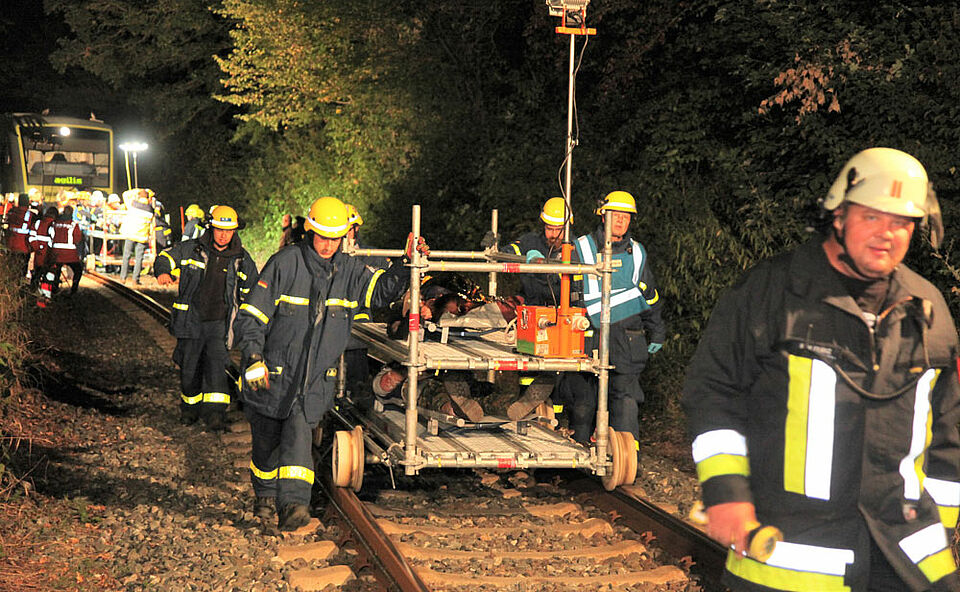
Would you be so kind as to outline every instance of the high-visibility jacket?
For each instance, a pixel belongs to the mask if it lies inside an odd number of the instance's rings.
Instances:
[[[53,245],[53,223],[58,220],[51,216],[44,216],[41,218],[37,218],[30,230],[29,238],[27,239],[30,244],[30,250],[35,253],[42,253],[45,255]]]
[[[887,299],[872,328],[823,252],[821,237],[755,267],[720,298],[689,367],[683,391],[693,442],[693,454],[707,507],[726,502],[753,501],[760,522],[781,528],[785,537],[766,563],[728,556],[728,585],[737,590],[865,590],[872,538],[911,590],[926,590],[934,582],[960,585],[945,528],[955,528],[960,504],[960,385],[957,373],[957,333],[942,295],[927,281],[901,264],[893,273]],[[877,401],[867,397],[861,390],[883,395],[901,394]]]
[[[610,339],[609,343],[610,361],[615,367],[614,372],[625,374],[639,374],[644,368],[649,357],[648,342],[663,343],[666,332],[666,326],[662,318],[662,300],[645,249],[628,235],[612,245],[612,255],[616,266],[612,274]],[[594,327],[600,327],[601,299],[601,281],[598,276],[583,274],[582,279],[582,294],[584,305]],[[576,255],[579,261],[593,265],[599,260],[598,251],[605,241],[602,225],[593,234],[581,236],[575,241]],[[598,347],[599,330],[588,336],[585,346],[588,352]]]
[[[123,196],[125,206],[119,232],[124,238],[136,242],[145,243],[149,241],[154,214],[153,208],[149,198],[141,198],[136,192],[126,191]]]
[[[560,297],[560,274],[535,274],[520,274],[521,292],[525,305],[554,306],[559,305]],[[555,262],[559,261],[561,253],[559,249],[552,249],[546,240],[543,229],[524,234],[514,241],[505,246],[500,248],[500,251],[525,257],[527,262],[540,257]]]
[[[270,390],[253,391],[245,385],[240,394],[244,403],[263,415],[280,419],[288,417],[295,404],[302,404],[307,421],[315,424],[332,405],[336,390],[339,357],[345,351],[355,311],[362,307],[385,306],[403,293],[409,282],[409,273],[404,266],[396,263],[385,270],[371,270],[358,259],[338,251],[330,260],[323,260],[312,247],[312,241],[306,240],[298,244],[281,249],[267,261],[256,284],[241,309],[237,323],[238,345],[247,359],[254,354],[262,355],[270,373]]]
[[[178,296],[172,306],[170,332],[176,338],[197,338],[201,336],[200,328],[201,320],[196,301],[210,257],[208,253],[212,248],[212,235],[200,239],[177,243],[160,253],[154,263],[154,276],[169,274],[179,277]],[[226,331],[226,344],[229,350],[234,340],[234,326],[240,306],[258,279],[257,267],[251,256],[242,246],[239,235],[235,233],[224,254],[231,256],[230,263],[226,269],[224,300],[227,304]]]
[[[83,233],[78,222],[71,220],[67,221],[59,220],[52,224],[52,237],[51,254],[53,263],[76,263],[81,261],[80,252],[84,248],[83,239]]]
[[[8,213],[7,218],[7,228],[6,243],[8,248],[14,252],[29,253],[29,246],[28,242],[30,231],[32,224],[35,220],[33,213],[28,207],[22,206],[13,207]]]

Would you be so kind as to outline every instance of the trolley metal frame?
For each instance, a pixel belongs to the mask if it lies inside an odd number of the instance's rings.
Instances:
[[[577,468],[590,471],[601,477],[611,470],[608,411],[610,307],[611,277],[613,270],[609,211],[605,218],[605,238],[602,257],[593,265],[577,263],[523,263],[521,258],[491,249],[484,251],[432,251],[428,257],[414,250],[410,263],[410,306],[409,333],[405,348],[401,342],[390,343],[376,338],[381,328],[369,323],[355,324],[352,334],[371,347],[371,356],[402,362],[408,370],[401,430],[398,421],[390,422],[358,409],[349,398],[344,398],[345,382],[342,357],[339,388],[342,402],[333,413],[338,420],[351,428],[363,423],[363,445],[370,453],[364,455],[366,462],[403,466],[406,475],[413,475],[426,468]],[[505,351],[503,356],[465,360],[457,357],[423,356],[421,340],[423,328],[419,314],[421,299],[421,281],[428,272],[488,272],[491,295],[496,295],[498,273],[544,273],[601,276],[602,293],[599,349],[596,357],[546,359]],[[507,421],[474,425],[462,419],[417,407],[418,385],[421,371],[450,369],[487,370],[490,378],[495,371],[525,371],[592,372],[598,376],[598,404],[596,420],[596,442],[588,446],[573,441],[537,422]],[[520,451],[506,457],[499,450],[434,453],[419,438],[437,434],[440,425],[473,438],[478,430],[516,441],[521,436],[534,435],[560,443],[570,451],[563,454],[542,454],[518,443]],[[354,255],[397,257],[403,254],[403,250],[365,249],[345,246],[345,252]],[[420,205],[412,208],[412,231],[414,244],[418,244],[421,233]],[[496,235],[498,214],[494,210],[490,227]],[[399,412],[386,410],[380,405],[374,412],[379,415]]]

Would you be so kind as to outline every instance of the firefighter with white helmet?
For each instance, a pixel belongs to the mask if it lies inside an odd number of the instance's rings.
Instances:
[[[639,379],[649,357],[659,351],[664,341],[666,329],[661,313],[662,303],[646,249],[631,236],[630,226],[632,219],[638,212],[635,198],[628,191],[619,190],[608,193],[595,213],[602,218],[610,210],[614,270],[612,276],[609,343],[610,363],[614,366],[609,375],[608,403],[610,416],[609,423],[616,430],[632,433],[639,455],[639,404],[645,400]],[[577,398],[570,420],[576,440],[585,441],[592,435],[596,409],[597,388],[595,378],[589,377],[592,386],[590,399]],[[601,307],[601,281],[596,276],[583,275],[583,299],[593,330],[587,346],[588,351],[597,347],[596,340],[599,335]],[[588,264],[595,264],[606,240],[602,222],[592,234],[580,236],[575,242],[578,260]]]
[[[246,361],[241,397],[252,429],[251,478],[255,495],[255,514],[265,521],[271,519],[278,508],[280,530],[294,530],[310,521],[309,504],[314,478],[314,464],[311,453],[314,428],[332,406],[336,390],[339,359],[347,344],[354,313],[361,307],[384,306],[404,292],[410,279],[403,265],[394,265],[386,270],[370,270],[363,262],[342,252],[341,244],[350,227],[346,205],[334,197],[322,197],[313,202],[306,220],[307,234],[302,242],[279,250],[268,260],[255,287],[242,306],[237,325],[238,343]],[[417,250],[428,251],[421,237]],[[407,256],[412,255],[412,241],[408,239]]]
[[[221,205],[213,210],[210,222],[211,230],[199,238],[177,243],[160,253],[154,264],[154,272],[160,284],[164,285],[179,281],[178,295],[172,306],[170,332],[178,341],[172,357],[180,369],[181,386],[180,422],[188,425],[202,418],[209,431],[224,430],[224,416],[231,399],[231,391],[226,369],[229,362],[228,352],[235,340],[235,323],[240,306],[257,280],[258,272],[253,259],[243,247],[238,233],[239,219],[237,212],[229,206]]]
[[[733,590],[959,590],[960,584],[950,542],[960,507],[960,385],[957,373],[958,336],[944,298],[934,286],[902,263],[917,224],[927,219],[937,240],[941,237],[938,207],[922,164],[909,154],[890,148],[870,148],[855,155],[845,164],[822,204],[831,224],[824,234],[750,269],[718,302],[687,372],[684,397],[711,535],[729,549],[726,582]],[[757,521],[780,528],[784,537],[765,563],[743,555],[750,527]]]

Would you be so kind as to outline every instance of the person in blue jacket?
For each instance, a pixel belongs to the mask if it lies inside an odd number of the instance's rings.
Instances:
[[[241,398],[252,429],[251,479],[255,495],[255,515],[266,521],[273,516],[274,508],[279,509],[278,524],[281,531],[296,530],[310,522],[309,503],[315,474],[312,456],[313,431],[334,402],[337,386],[339,359],[347,345],[355,313],[362,308],[381,307],[402,295],[409,282],[409,273],[403,264],[395,264],[386,269],[372,270],[359,259],[343,253],[340,246],[350,226],[347,207],[334,197],[321,197],[312,204],[306,222],[307,235],[301,243],[281,249],[269,259],[246,302],[241,307],[237,328],[240,348],[246,360]],[[407,257],[412,256],[412,240],[408,240]],[[422,238],[417,250],[428,252]]]
[[[180,367],[181,383],[180,422],[188,426],[202,417],[208,429],[215,431],[223,430],[226,410],[230,402],[230,382],[225,372],[229,361],[228,352],[234,340],[234,326],[241,303],[258,278],[257,267],[236,233],[239,224],[237,212],[229,206],[218,206],[214,211],[211,226],[212,230],[199,238],[177,243],[160,253],[154,264],[154,273],[162,286],[179,280],[178,296],[172,307],[170,332],[178,340],[173,355],[174,362]]]

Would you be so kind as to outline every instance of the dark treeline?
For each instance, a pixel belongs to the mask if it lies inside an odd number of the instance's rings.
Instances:
[[[50,58],[58,69],[86,69],[140,110],[160,141],[164,164],[160,182],[173,200],[236,203],[252,225],[244,238],[263,252],[275,242],[282,212],[302,212],[316,196],[336,195],[363,211],[367,244],[397,245],[408,228],[410,204],[423,204],[425,234],[436,247],[474,249],[489,223],[490,209],[499,207],[502,232],[509,237],[534,226],[543,200],[558,194],[566,128],[568,38],[556,35],[542,0],[471,3],[446,0],[324,0],[222,0],[210,9],[207,0],[45,0],[45,8],[70,26]],[[660,404],[670,404],[702,326],[719,292],[750,264],[802,240],[821,197],[846,158],[866,146],[890,146],[913,153],[927,166],[945,212],[948,241],[938,254],[916,240],[910,263],[940,284],[958,311],[952,292],[957,275],[951,264],[957,232],[957,137],[960,132],[960,9],[945,2],[761,1],[594,0],[587,21],[600,32],[584,47],[577,82],[578,147],[574,155],[575,230],[581,234],[595,226],[595,200],[613,189],[627,189],[639,199],[635,233],[652,254],[671,329],[665,352],[647,375],[647,389]]]

